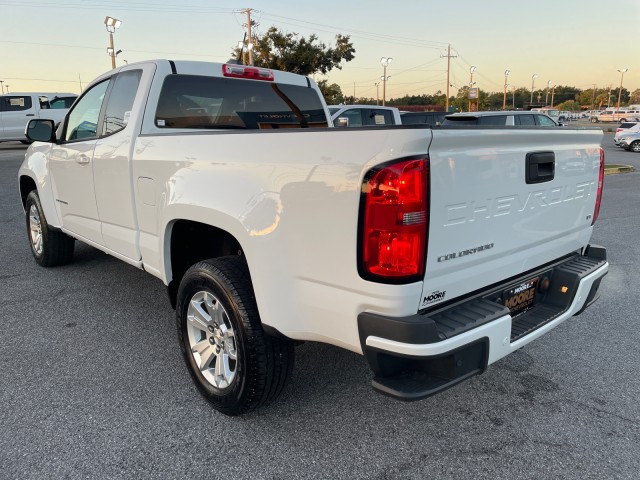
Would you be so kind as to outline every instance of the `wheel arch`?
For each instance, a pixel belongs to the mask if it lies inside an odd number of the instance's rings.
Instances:
[[[31,176],[25,175],[20,175],[19,180],[19,188],[22,206],[24,210],[25,209],[27,197],[31,191],[36,190],[37,192],[37,185],[35,180]]]
[[[212,258],[235,255],[243,256],[244,252],[241,243],[236,236],[224,229],[199,221],[188,219],[175,219],[168,223],[165,230],[164,245],[164,269],[167,282],[169,299],[173,308],[175,309],[178,289],[180,282],[188,268],[200,261]]]

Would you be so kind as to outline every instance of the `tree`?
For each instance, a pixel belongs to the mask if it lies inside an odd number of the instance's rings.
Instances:
[[[565,111],[579,111],[580,109],[580,104],[577,102],[573,100],[570,100],[563,102],[555,106],[558,110]]]
[[[328,105],[336,105],[344,102],[344,96],[340,87],[340,86],[334,83],[329,85],[327,80],[320,80],[318,83],[318,87],[319,87]]]
[[[630,93],[629,102],[631,104],[636,104],[634,105],[640,104],[640,89],[637,89]]]
[[[301,37],[296,33],[284,33],[272,26],[266,33],[254,42],[253,52],[255,65],[271,68],[303,75],[310,75],[316,73],[326,74],[334,68],[342,69],[341,63],[350,61],[355,58],[355,50],[349,36],[337,35],[335,47],[327,47],[324,43],[320,42],[315,34],[311,34],[308,38]],[[239,50],[235,49],[234,56],[239,57]]]

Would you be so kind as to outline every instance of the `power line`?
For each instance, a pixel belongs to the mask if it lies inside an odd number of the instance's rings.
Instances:
[[[76,45],[58,44],[49,43],[27,42],[18,41],[0,40],[0,43],[18,44],[53,47],[60,47],[91,50],[104,50],[100,47],[93,47]],[[189,53],[181,52],[175,52],[155,51],[143,50],[127,49],[127,52],[140,53],[145,53],[169,55],[191,56],[213,58],[223,58],[227,60],[228,56]]]

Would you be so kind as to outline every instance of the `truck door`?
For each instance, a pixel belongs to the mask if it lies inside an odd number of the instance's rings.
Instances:
[[[99,245],[104,245],[95,197],[93,155],[101,126],[100,113],[104,106],[103,101],[111,79],[107,79],[91,87],[74,106],[69,113],[63,132],[61,142],[52,148],[50,159],[50,168],[56,207],[64,228],[82,238]]]
[[[4,95],[0,101],[0,121],[2,126],[2,130],[0,138],[4,140],[26,140],[24,133],[26,125],[31,119],[36,117],[36,109],[31,95]]]
[[[145,83],[149,82],[154,68],[151,64],[123,70],[113,78],[103,114],[102,131],[94,152],[94,168],[96,199],[103,239],[107,248],[133,260],[139,260],[141,256],[138,246],[138,228],[134,200],[131,160],[136,132],[134,128],[144,110],[143,99],[136,96],[144,71]]]

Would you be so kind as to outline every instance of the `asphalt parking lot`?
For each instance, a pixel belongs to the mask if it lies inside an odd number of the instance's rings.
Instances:
[[[0,479],[119,478],[346,478],[603,479],[637,479],[640,466],[640,384],[637,377],[640,339],[638,296],[640,261],[636,246],[640,233],[640,155],[615,148],[609,134],[603,139],[608,163],[630,164],[637,172],[606,177],[602,210],[591,241],[608,247],[610,271],[601,288],[602,298],[587,311],[489,368],[487,372],[434,397],[416,403],[402,403],[375,393],[369,386],[370,374],[363,357],[331,346],[309,343],[297,347],[295,374],[278,402],[242,418],[229,418],[216,412],[199,396],[180,357],[173,316],[161,281],[90,247],[78,243],[73,264],[48,270],[36,266],[29,249],[17,188],[17,172],[26,148],[18,144],[0,144],[0,307]]]

